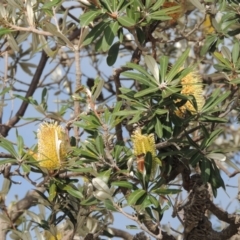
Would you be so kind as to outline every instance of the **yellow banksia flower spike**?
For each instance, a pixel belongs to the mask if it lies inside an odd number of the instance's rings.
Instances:
[[[65,162],[67,153],[67,146],[66,135],[64,130],[62,126],[58,125],[58,123],[57,122],[53,122],[49,123],[44,122],[40,126],[37,133],[38,143],[38,155],[37,160],[39,161],[39,165],[49,170],[59,169]]]
[[[184,117],[187,110],[192,114],[196,114],[201,111],[205,101],[203,95],[202,81],[200,77],[197,72],[193,71],[194,72],[191,72],[183,78],[181,79],[181,83],[182,87],[181,94],[188,96],[193,95],[195,98],[197,106],[197,110],[190,101],[187,101],[183,106],[179,107],[179,109],[175,111],[176,115],[182,118]]]
[[[158,159],[156,155],[156,151],[154,135],[153,134],[147,135],[142,135],[141,130],[140,128],[139,128],[135,130],[132,136],[133,148],[133,152],[136,157],[137,163],[137,167],[140,172],[143,172],[144,170],[144,158],[147,152],[150,152],[152,156],[153,160],[152,167],[152,176],[155,175],[156,169],[156,160]]]

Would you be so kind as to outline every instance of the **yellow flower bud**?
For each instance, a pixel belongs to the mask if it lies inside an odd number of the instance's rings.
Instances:
[[[52,170],[60,168],[64,163],[66,159],[67,151],[67,146],[66,135],[62,126],[58,125],[57,122],[48,123],[44,122],[46,123],[41,124],[39,129],[37,133],[38,143],[38,156],[37,160],[39,161],[39,165],[49,170]]]
[[[135,155],[137,160],[138,170],[141,172],[143,172],[144,168],[144,157],[148,151],[149,152],[152,154],[153,161],[152,166],[152,174],[150,175],[154,175],[156,171],[156,159],[157,161],[155,142],[154,136],[153,134],[147,135],[142,135],[141,130],[139,127],[133,134],[132,136],[133,148],[134,155]]]

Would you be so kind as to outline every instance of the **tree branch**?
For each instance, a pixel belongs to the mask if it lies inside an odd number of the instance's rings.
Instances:
[[[239,223],[240,217],[240,215],[234,214],[230,214],[227,212],[223,210],[218,207],[211,201],[209,201],[209,209],[208,207],[209,211],[210,211],[220,220],[230,224],[238,224],[240,227],[240,221]]]
[[[37,87],[40,78],[44,68],[48,59],[48,58],[47,54],[43,51],[42,52],[41,58],[40,60],[37,68],[25,97],[27,99],[33,95]],[[24,115],[29,103],[27,101],[23,101],[19,109],[15,115],[15,116],[10,119],[6,124],[2,125],[0,125],[0,134],[4,137],[6,137],[7,136],[9,131],[20,119]]]

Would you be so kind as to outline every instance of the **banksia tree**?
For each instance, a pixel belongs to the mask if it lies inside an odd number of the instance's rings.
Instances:
[[[57,0],[8,1],[1,0],[0,7],[0,176],[0,239],[67,240],[117,238],[129,240],[137,239],[188,240],[212,240],[239,239],[240,217],[236,201],[229,201],[227,195],[239,199],[239,181],[235,178],[239,173],[240,104],[239,100],[240,82],[239,3],[235,0],[206,1],[202,0],[82,0],[63,1]],[[228,205],[233,204],[229,213]],[[224,211],[218,207],[220,202]],[[26,189],[26,196],[21,195]]]

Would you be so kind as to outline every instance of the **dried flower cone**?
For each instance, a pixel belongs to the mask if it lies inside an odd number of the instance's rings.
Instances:
[[[205,101],[203,96],[202,81],[200,78],[200,76],[195,72],[191,72],[181,80],[182,89],[181,94],[188,96],[193,95],[195,98],[197,104],[197,108],[196,110],[190,101],[188,101],[182,106],[177,110],[175,111],[176,115],[182,118],[184,117],[187,110],[191,112],[193,114],[197,114],[197,112],[201,111]]]
[[[156,171],[156,150],[154,136],[153,134],[147,135],[142,135],[141,130],[142,129],[137,129],[132,136],[133,147],[134,155],[136,156],[138,169],[141,172],[145,171],[144,170],[144,157],[148,151],[149,152],[152,154],[153,161],[152,166],[152,171],[151,176],[154,176]]]
[[[56,123],[44,123],[42,124],[41,124],[39,129],[37,133],[38,143],[38,156],[37,160],[39,161],[39,165],[49,170],[52,170],[57,169],[61,167],[65,161],[66,156],[67,152],[67,148],[66,135],[63,128],[59,125]]]

